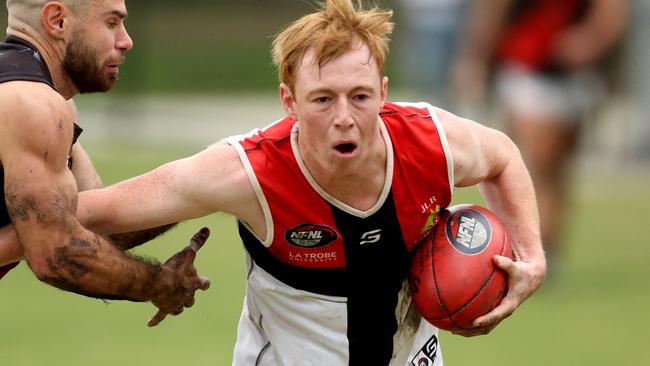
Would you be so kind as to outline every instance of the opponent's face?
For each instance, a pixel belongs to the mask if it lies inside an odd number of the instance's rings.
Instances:
[[[103,92],[110,90],[118,79],[119,66],[124,60],[125,53],[132,48],[133,44],[124,26],[124,20],[127,14],[124,0],[99,0],[93,2],[84,18],[80,20],[80,24],[76,26],[68,43],[63,61],[64,69],[78,89],[80,93]]]
[[[358,46],[320,67],[315,63],[312,50],[306,53],[297,71],[294,93],[285,85],[281,85],[281,97],[285,108],[292,117],[298,121],[300,130],[299,141],[301,152],[304,156],[308,154],[325,165],[337,165],[355,161],[362,161],[373,153],[378,141],[381,137],[378,123],[380,111],[386,98],[387,88],[387,78],[382,78],[376,63],[365,43],[359,42]]]

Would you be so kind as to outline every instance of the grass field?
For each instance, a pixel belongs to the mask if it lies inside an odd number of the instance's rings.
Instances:
[[[442,344],[446,365],[639,365],[650,365],[647,329],[650,324],[650,272],[647,268],[650,257],[648,234],[650,195],[647,188],[650,174],[630,172],[580,174],[569,227],[569,242],[562,270],[517,312],[488,336],[470,339],[444,334]],[[212,279],[212,288],[207,292],[198,294],[196,305],[178,317],[166,319],[158,328],[148,329],[145,323],[155,310],[150,304],[114,302],[109,304],[60,291],[38,282],[23,263],[0,282],[0,366],[61,365],[170,365],[229,365],[245,286],[241,245],[237,237],[233,218],[222,214],[217,214],[206,218],[185,223],[159,240],[136,251],[163,259],[185,244],[193,232],[205,224],[214,232],[197,259],[198,270]],[[156,151],[148,148],[125,148],[91,151],[99,171],[107,184],[144,172],[166,161],[185,155],[190,151]],[[458,191],[456,202],[478,201],[474,190]]]

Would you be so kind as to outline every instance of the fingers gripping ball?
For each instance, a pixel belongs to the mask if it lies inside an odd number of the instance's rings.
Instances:
[[[441,329],[449,330],[471,328],[474,320],[492,310],[507,293],[507,274],[493,264],[493,255],[500,255],[514,258],[506,231],[497,217],[485,208],[475,205],[458,205],[449,208],[441,213],[440,221],[429,236],[422,241],[415,250],[410,267],[409,281],[415,304],[421,315],[432,324]]]

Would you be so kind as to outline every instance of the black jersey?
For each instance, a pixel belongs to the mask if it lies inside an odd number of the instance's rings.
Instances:
[[[44,83],[55,89],[53,81],[47,65],[44,59],[36,48],[28,42],[15,36],[8,36],[4,42],[0,42],[0,83],[12,81],[31,81]],[[0,199],[0,226],[5,226],[11,222],[7,209],[5,200],[4,183],[4,172],[2,166],[0,166],[0,178],[3,183],[0,187],[0,191],[2,195]],[[8,270],[14,267],[17,263],[0,267],[0,277],[1,279]],[[82,130],[77,124],[75,124],[74,133],[72,144],[74,144]],[[71,167],[72,160],[70,158],[67,166]]]

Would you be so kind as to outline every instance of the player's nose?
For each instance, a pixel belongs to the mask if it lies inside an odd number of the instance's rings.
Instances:
[[[354,119],[352,117],[351,111],[351,107],[348,101],[344,98],[338,98],[336,105],[336,109],[335,126],[342,129],[346,130],[352,127],[354,123]]]
[[[116,48],[122,52],[126,52],[133,48],[133,41],[132,39],[128,33],[124,25],[122,25],[120,30],[118,33],[116,40]]]

